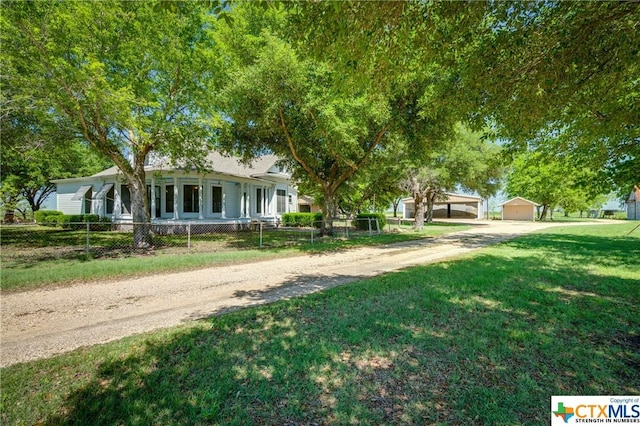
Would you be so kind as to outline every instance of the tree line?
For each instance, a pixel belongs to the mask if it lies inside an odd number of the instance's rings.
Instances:
[[[612,190],[627,191],[640,176],[636,165],[640,144],[638,2],[473,2],[246,2],[240,1],[176,2],[155,1],[133,2],[109,0],[104,2],[8,1],[1,3],[2,71],[2,195],[5,206],[32,191],[43,195],[50,179],[85,174],[110,162],[119,167],[131,191],[133,222],[149,223],[143,160],[151,153],[167,156],[179,164],[205,169],[204,154],[214,148],[249,159],[267,152],[281,156],[303,192],[314,196],[322,207],[328,233],[337,212],[361,209],[374,199],[383,207],[403,193],[413,196],[417,207],[431,205],[445,192],[461,187],[486,197],[496,193],[503,175],[510,172],[508,191],[555,206],[559,197],[543,198],[532,190],[537,185],[558,191],[551,178],[561,176],[564,186],[588,199]],[[136,231],[136,241],[143,243],[149,230],[143,226]],[[520,177],[549,175],[539,185]],[[38,199],[30,197],[31,210],[38,210]],[[37,163],[55,166],[46,172]]]

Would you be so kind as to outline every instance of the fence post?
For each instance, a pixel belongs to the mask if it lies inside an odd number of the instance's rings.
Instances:
[[[313,240],[314,232],[315,223],[313,222],[312,221],[311,232],[311,244],[313,244]],[[321,222],[321,226],[322,228],[322,224]]]
[[[259,248],[262,249],[263,247],[263,223],[261,220],[259,223]]]
[[[349,226],[348,219],[345,219],[345,226],[346,234],[346,238],[349,239]]]
[[[368,222],[369,236],[372,236],[372,232],[371,219],[372,218],[368,217]]]
[[[377,231],[377,235],[380,235],[381,231],[380,229],[379,222],[378,218],[375,218],[376,227]]]
[[[90,235],[89,237],[90,229],[90,222],[87,221],[86,224],[86,253],[89,254],[90,252]]]
[[[188,223],[187,226],[188,246],[188,250],[190,253],[190,245],[191,227],[191,223]]]

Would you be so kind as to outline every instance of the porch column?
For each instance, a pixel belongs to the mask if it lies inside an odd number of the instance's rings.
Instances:
[[[226,218],[226,194],[225,187],[226,189],[226,184],[225,180],[220,182],[222,189],[221,188],[222,197],[222,201],[221,199],[222,204],[221,209],[221,218],[224,219]]]
[[[199,215],[198,217],[200,220],[204,219],[203,215],[204,207],[204,194],[203,181],[202,176],[199,176],[198,182],[199,190],[199,201],[198,199],[199,205]]]
[[[245,216],[243,217],[247,217],[247,218],[251,216],[250,211],[251,211],[251,207],[250,198],[251,200],[250,194],[250,190],[251,186],[247,184],[243,184],[245,185],[245,189],[243,193],[244,195],[245,193],[245,201],[244,205],[245,211]]]
[[[156,206],[155,185],[155,179],[152,175],[151,181],[150,196],[150,216],[151,220],[157,219],[156,218]]]
[[[245,185],[244,183],[240,183],[240,198],[239,196],[240,202],[240,206],[239,217],[245,217]]]
[[[173,181],[174,195],[173,202],[174,206],[173,213],[173,219],[178,221],[179,217],[178,208],[179,204],[178,200],[179,196],[178,181],[177,176],[173,176]]]
[[[117,189],[118,190],[114,190],[114,204],[113,215],[115,219],[119,218],[121,215],[122,208],[121,191],[122,185],[119,185]],[[115,185],[114,183],[114,187],[115,189],[117,185],[117,181]]]

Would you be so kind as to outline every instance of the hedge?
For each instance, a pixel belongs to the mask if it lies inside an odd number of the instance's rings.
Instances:
[[[53,210],[38,210],[34,212],[34,218],[36,223],[43,224],[54,224],[57,222],[56,218],[63,215],[63,213],[59,211]]]
[[[375,225],[375,221],[372,219],[378,219],[379,229],[382,230],[386,225],[386,216],[382,213],[362,213],[358,214],[353,222],[353,224],[357,229],[369,231],[369,219],[371,219],[371,226],[373,230],[376,230]]]
[[[286,213],[282,215],[282,220],[283,226],[296,227],[310,227],[314,226],[317,228],[321,228],[322,218],[322,213]]]
[[[62,215],[57,217],[57,224],[63,228],[63,229],[72,230],[86,229],[86,223],[88,222],[92,223],[91,230],[109,229],[111,221],[107,218],[101,218],[96,214],[80,214],[78,215]]]

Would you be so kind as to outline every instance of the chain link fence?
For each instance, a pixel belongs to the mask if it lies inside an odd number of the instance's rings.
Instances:
[[[39,259],[45,260],[63,257],[69,258],[83,256],[94,258],[108,258],[135,255],[144,255],[158,253],[178,254],[187,253],[201,253],[249,249],[268,249],[292,247],[318,243],[330,239],[349,239],[359,237],[372,237],[382,232],[376,218],[366,218],[357,220],[337,219],[333,221],[333,232],[329,235],[323,234],[323,223],[319,222],[307,227],[285,227],[278,223],[261,221],[230,223],[181,222],[144,224],[95,222],[80,223],[65,223],[63,227],[52,224],[28,225],[3,225],[0,229],[0,242],[2,258],[19,262],[22,257],[31,261]],[[134,226],[143,226],[147,228],[143,240],[134,241]]]

